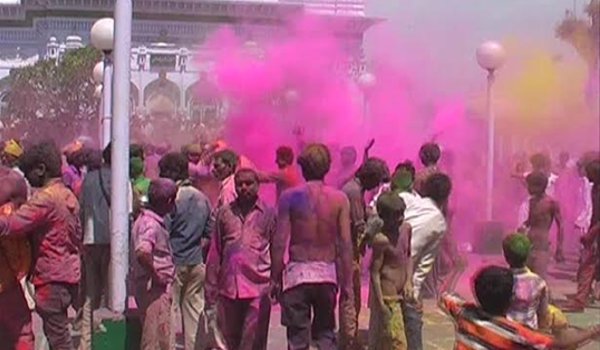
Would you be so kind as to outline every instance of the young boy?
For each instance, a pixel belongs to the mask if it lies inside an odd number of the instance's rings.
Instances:
[[[535,171],[526,177],[528,191],[530,195],[529,204],[529,211],[527,219],[523,224],[523,228],[526,232],[532,244],[532,248],[529,258],[528,267],[535,273],[546,280],[547,267],[550,262],[550,249],[549,232],[553,222],[555,222],[558,228],[557,237],[557,244],[555,258],[559,262],[564,260],[562,251],[563,239],[563,230],[560,209],[558,202],[545,193],[548,185],[548,178],[544,173]]]
[[[171,285],[174,279],[175,269],[169,239],[169,234],[165,227],[163,218],[174,209],[177,187],[175,183],[168,179],[161,178],[151,182],[149,189],[149,202],[148,209],[143,209],[133,225],[133,244],[135,255],[133,270],[136,294],[136,302],[140,311],[143,327],[141,345],[141,350],[172,350],[171,341]]]
[[[528,326],[533,329],[538,329],[541,320],[545,320],[547,315],[549,303],[549,294],[546,282],[539,276],[528,269],[525,265],[531,249],[531,242],[527,236],[523,234],[511,234],[504,239],[503,244],[503,250],[504,256],[512,271],[514,276],[514,289],[512,302],[507,313],[507,317],[512,320]]]
[[[369,349],[386,349],[398,350],[407,348],[401,304],[404,299],[413,297],[412,284],[412,264],[410,244],[412,230],[410,225],[404,222],[405,203],[398,195],[390,192],[381,195],[377,202],[377,211],[383,222],[381,232],[376,234],[373,239],[373,255],[370,269],[371,273],[372,292],[371,305]]]

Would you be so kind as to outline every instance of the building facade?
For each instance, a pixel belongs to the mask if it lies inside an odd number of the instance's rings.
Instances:
[[[223,106],[212,81],[212,69],[214,65],[210,50],[204,45],[209,35],[224,26],[230,27],[249,50],[259,49],[262,41],[285,37],[292,19],[306,13],[324,18],[335,25],[335,31],[342,41],[348,57],[347,68],[348,74],[357,75],[365,66],[362,52],[363,36],[366,30],[379,20],[365,16],[363,0],[209,0],[135,0],[132,31],[131,68],[131,96],[133,112],[140,115],[167,115],[175,113],[182,113],[193,118],[209,118],[222,112]],[[115,0],[12,0],[0,3],[0,117],[2,113],[2,101],[9,88],[6,78],[11,70],[35,63],[40,59],[57,59],[67,50],[80,47],[89,43],[91,26],[99,18],[112,16]]]

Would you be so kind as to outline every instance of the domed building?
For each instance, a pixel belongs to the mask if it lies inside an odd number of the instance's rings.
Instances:
[[[222,104],[214,87],[210,50],[203,46],[210,34],[226,25],[232,28],[239,39],[255,48],[260,46],[262,41],[273,38],[284,37],[290,20],[305,12],[324,18],[330,23],[338,23],[336,31],[347,53],[349,74],[359,74],[363,65],[362,45],[364,32],[379,20],[365,16],[364,0],[135,0],[132,29],[131,70],[131,97],[134,113],[141,115],[183,113],[195,118],[203,118],[221,114]],[[32,64],[41,58],[58,59],[65,51],[89,44],[91,27],[96,20],[102,17],[112,17],[115,0],[0,0],[0,117],[2,113],[2,102],[8,87],[5,79],[12,69]]]

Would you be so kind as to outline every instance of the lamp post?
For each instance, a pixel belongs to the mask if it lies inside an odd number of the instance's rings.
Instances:
[[[110,274],[111,280],[110,309],[121,314],[125,312],[127,297],[126,280],[128,271],[129,243],[129,215],[131,187],[129,176],[130,111],[131,52],[132,0],[116,0],[114,14],[115,20],[114,63],[114,92],[113,107],[114,115],[112,129],[111,169],[111,255]]]
[[[501,44],[493,41],[487,41],[480,45],[476,52],[477,63],[488,72],[487,79],[486,111],[488,122],[488,145],[487,170],[486,193],[486,217],[489,222],[493,217],[493,196],[495,152],[495,116],[493,108],[493,86],[495,79],[495,71],[503,65],[506,57],[505,51]]]
[[[104,62],[100,60],[95,66],[93,70],[92,76],[94,81],[96,85],[94,93],[94,97],[99,100],[98,121],[98,145],[105,146],[103,138],[103,132],[104,106],[104,102],[103,95],[104,91],[103,87],[104,67]]]
[[[94,23],[91,29],[91,42],[93,46],[102,51],[104,55],[103,62],[97,64],[94,68],[94,79],[98,79],[102,71],[103,94],[102,101],[102,109],[103,113],[101,121],[101,144],[103,148],[111,141],[112,95],[112,65],[111,56],[113,48],[114,32],[114,20],[111,18],[102,18]]]
[[[370,93],[377,81],[375,75],[369,72],[365,72],[359,76],[358,80],[358,84],[360,88],[363,93],[363,124],[366,124],[369,118],[369,101]]]

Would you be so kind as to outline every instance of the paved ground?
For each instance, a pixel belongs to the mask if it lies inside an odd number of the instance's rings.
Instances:
[[[430,350],[445,350],[452,349],[454,338],[454,329],[451,321],[437,309],[433,300],[425,300],[424,329],[424,348]],[[567,294],[573,293],[576,287],[573,281],[577,266],[574,255],[568,263],[561,266],[550,266],[550,283],[553,299],[565,299]],[[478,256],[472,255],[470,259],[470,268],[466,271],[456,291],[466,298],[471,298],[469,286],[469,278],[478,266],[489,264],[503,264],[503,259],[499,256]],[[276,306],[272,311],[269,343],[268,350],[282,350],[286,348],[285,330],[280,324],[280,309]],[[578,327],[584,327],[600,323],[600,304],[596,304],[581,314],[568,314],[569,319],[572,325]],[[361,333],[366,337],[368,326],[369,309],[363,306],[360,317]],[[582,348],[586,350],[600,350],[600,343],[594,342]],[[38,321],[35,325],[36,334],[41,334],[41,328]],[[367,300],[367,289],[363,287],[363,301]],[[44,344],[38,343],[38,349],[45,350]]]

